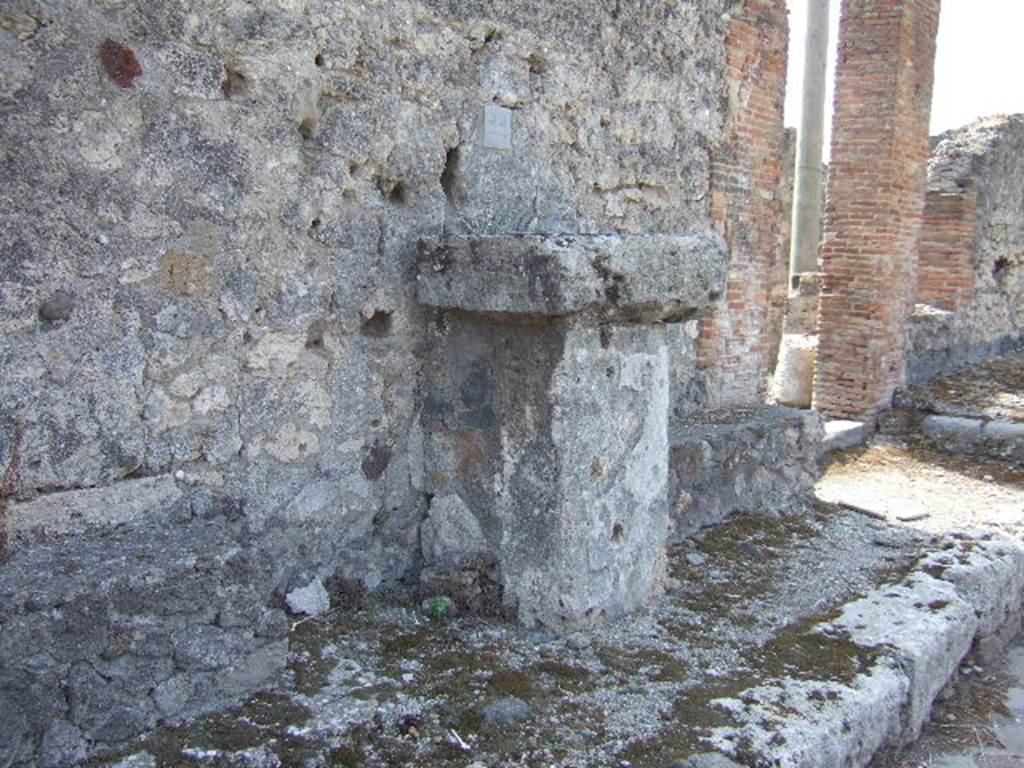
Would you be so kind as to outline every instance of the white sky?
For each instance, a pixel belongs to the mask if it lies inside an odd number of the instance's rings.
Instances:
[[[942,0],[936,64],[931,130],[933,135],[968,123],[979,117],[1000,113],[1024,113],[1024,0]],[[791,41],[786,108],[786,125],[799,126],[800,100],[803,66],[803,50],[807,0],[789,0]],[[827,109],[831,110],[837,32],[840,0],[831,0],[830,21],[831,25]],[[828,127],[826,127],[826,149],[828,145]]]

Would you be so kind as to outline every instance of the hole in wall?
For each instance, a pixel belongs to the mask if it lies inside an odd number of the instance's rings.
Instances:
[[[494,42],[500,42],[502,37],[500,30],[496,28],[491,28],[486,32],[484,39],[484,45],[490,44]]]
[[[623,539],[624,535],[624,526],[620,522],[616,522],[613,526],[612,530],[612,534],[611,538],[613,542],[618,543]]]
[[[234,98],[243,96],[248,92],[249,84],[247,79],[244,74],[240,71],[226,65],[225,70],[225,76],[221,84],[221,91],[226,98]]]
[[[325,60],[322,52],[318,52],[314,58],[314,62],[317,67],[323,67],[325,64]]]
[[[375,338],[381,338],[386,336],[390,333],[392,325],[392,312],[378,309],[369,317],[361,320],[361,331],[363,335]]]
[[[315,135],[316,125],[316,120],[311,117],[304,117],[297,126],[297,130],[304,140],[310,139]]]
[[[305,345],[305,349],[316,354],[323,356],[329,356],[329,351],[325,343],[326,325],[326,321],[320,320],[310,325],[307,331]]]
[[[389,464],[392,456],[392,451],[390,447],[381,443],[379,440],[375,440],[367,452],[361,464],[361,469],[365,477],[370,480],[377,480],[383,475]]]
[[[527,61],[530,73],[534,75],[542,75],[546,73],[548,68],[548,64],[545,58],[538,53],[534,52],[527,57]]]
[[[457,177],[460,161],[460,151],[458,146],[447,149],[446,153],[445,164],[440,179],[440,183],[443,191],[446,197],[449,201],[454,202],[456,198],[456,191]]]
[[[396,182],[391,188],[387,196],[390,203],[396,205],[405,205],[408,201],[408,190],[404,183],[400,182]]]
[[[1000,281],[1005,280],[1010,270],[1011,265],[1008,259],[1001,257],[995,260],[992,270],[992,275],[995,280]]]
[[[37,307],[37,315],[44,328],[51,328],[63,324],[69,320],[75,307],[75,295],[65,290],[57,290]]]

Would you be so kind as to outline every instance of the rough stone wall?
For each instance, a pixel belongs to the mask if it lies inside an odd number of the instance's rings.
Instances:
[[[729,244],[732,255],[725,296],[713,315],[702,323],[699,345],[699,361],[705,372],[706,404],[714,406],[756,402],[763,398],[773,356],[771,303],[774,266],[781,256],[779,244],[784,202],[780,194],[786,140],[783,118],[788,36],[787,8],[783,0],[747,0],[730,16],[727,41],[727,100],[721,108],[730,117],[725,132],[713,148],[709,216]]]
[[[924,226],[919,253],[917,292],[918,306],[911,322],[908,355],[908,378],[915,382],[1017,346],[1024,330],[1024,124],[1024,115],[990,117],[936,137],[929,167]]]
[[[0,89],[3,178],[0,237],[0,468],[12,458],[14,424],[26,425],[12,517],[20,519],[21,542],[112,521],[103,494],[82,505],[77,494],[145,479],[162,489],[213,488],[224,504],[241,511],[268,549],[288,555],[275,560],[282,589],[339,570],[372,586],[416,567],[417,526],[427,504],[421,491],[417,385],[423,317],[413,299],[416,238],[443,231],[706,232],[710,153],[722,127],[725,12],[734,2],[448,2],[444,0],[240,5],[172,0],[159,3],[13,1],[0,12]],[[512,110],[513,150],[483,150],[480,125],[485,104]],[[42,503],[54,528],[45,528],[30,512]]]
[[[913,263],[921,226],[931,98],[939,0],[844,0],[842,7],[825,236],[821,254],[824,274],[819,323],[820,338],[815,379],[814,406],[830,416],[865,419],[887,406],[905,375],[905,334],[913,293]]]
[[[160,722],[214,709],[272,680],[286,666],[290,622],[281,609],[264,607],[268,572],[257,555],[217,519],[193,520],[184,505],[163,525],[154,525],[141,533],[127,530],[101,537],[80,537],[73,548],[54,543],[16,552],[0,576],[0,765],[79,766],[87,754],[124,741]]]

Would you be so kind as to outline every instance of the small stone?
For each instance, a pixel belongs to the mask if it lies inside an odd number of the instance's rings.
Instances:
[[[764,549],[756,544],[748,540],[741,543],[739,547],[744,554],[755,559],[760,559],[764,557],[765,553]]]
[[[113,764],[110,768],[154,768],[157,764],[154,756],[146,752],[141,752],[126,757]]]
[[[178,469],[174,474],[176,480],[182,481],[186,478],[186,473],[182,469]]]
[[[493,701],[484,706],[481,712],[484,724],[490,726],[508,726],[516,724],[528,718],[532,713],[530,706],[524,701],[516,697],[508,697]]]
[[[330,609],[330,598],[321,580],[317,577],[304,587],[295,589],[288,593],[285,599],[287,606],[293,613],[314,616],[320,615]]]
[[[700,552],[691,552],[686,554],[685,558],[688,564],[693,567],[700,567],[707,563],[708,559],[707,555]]]

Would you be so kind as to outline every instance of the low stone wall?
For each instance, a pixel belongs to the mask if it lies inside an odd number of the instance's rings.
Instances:
[[[918,256],[917,307],[910,322],[907,377],[911,384],[1019,347],[1024,327],[1024,148],[1024,115],[988,117],[933,139],[922,237]]]
[[[230,532],[233,523],[215,515],[203,520],[211,508],[184,499],[150,526],[33,547],[14,554],[0,570],[0,765],[71,765],[92,753],[124,742],[155,726],[216,708],[256,689],[284,669],[290,624],[283,611],[265,605],[272,586],[266,559]]]
[[[720,522],[735,512],[778,512],[802,494],[809,492],[817,479],[823,430],[821,418],[817,413],[775,406],[761,406],[708,412],[677,423],[670,432],[670,514],[674,529],[670,537],[677,542],[699,528]]]

